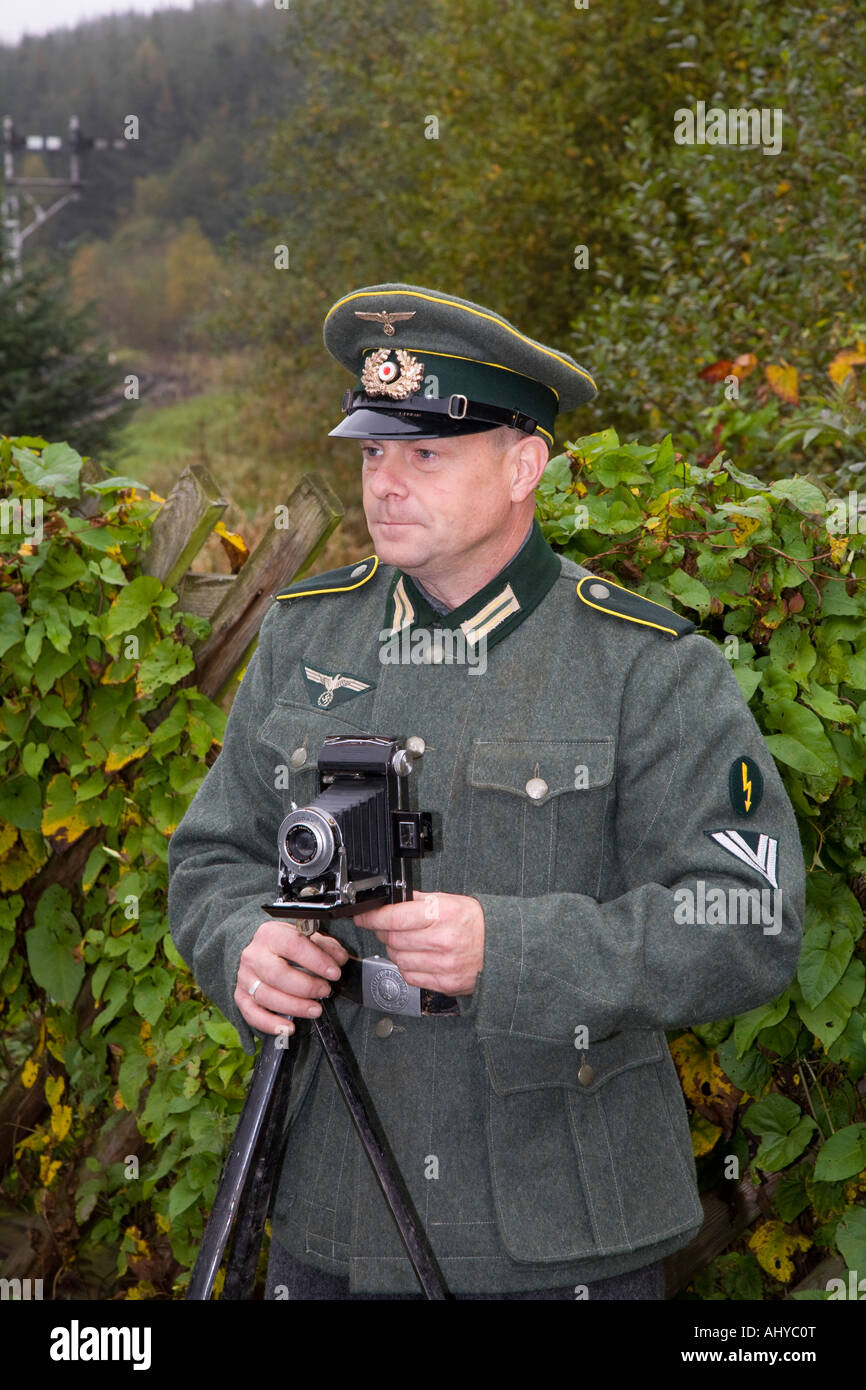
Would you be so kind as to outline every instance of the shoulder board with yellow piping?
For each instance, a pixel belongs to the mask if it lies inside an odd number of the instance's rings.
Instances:
[[[378,557],[374,554],[361,561],[317,575],[298,580],[273,597],[278,600],[293,599],[322,594],[345,593],[359,588],[372,578],[376,571],[379,563]]]
[[[695,623],[661,605],[612,582],[587,575],[578,580],[576,591],[582,602],[603,613],[658,630],[675,639],[679,638],[695,631]]]

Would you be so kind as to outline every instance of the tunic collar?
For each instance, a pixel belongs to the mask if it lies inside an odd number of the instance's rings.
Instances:
[[[396,570],[389,585],[383,636],[393,636],[408,628],[442,628],[462,631],[468,645],[475,647],[483,638],[488,648],[501,640],[523,622],[546,595],[561,572],[560,560],[545,540],[538,521],[534,519],[529,538],[500,572],[480,590],[458,607],[444,614],[435,611],[428,599],[409,575]]]

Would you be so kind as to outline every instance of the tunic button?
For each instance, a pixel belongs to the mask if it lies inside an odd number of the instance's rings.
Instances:
[[[290,763],[292,767],[297,768],[303,765],[306,760],[307,755],[305,747],[301,747],[294,750],[290,757]]]
[[[366,572],[366,565],[362,564],[357,566],[351,571],[350,578],[356,578],[362,575]]]
[[[394,1030],[394,1024],[391,1018],[385,1017],[378,1020],[374,1029],[376,1036],[382,1039],[388,1038]]]
[[[548,785],[541,777],[532,777],[527,782],[525,788],[527,794],[532,800],[539,801],[548,793]]]
[[[589,591],[592,596],[599,599],[605,599],[610,597],[609,589],[605,585],[598,583],[589,585]]]
[[[590,1064],[582,1064],[578,1072],[578,1082],[583,1086],[589,1087],[593,1084],[594,1078],[594,1070]]]

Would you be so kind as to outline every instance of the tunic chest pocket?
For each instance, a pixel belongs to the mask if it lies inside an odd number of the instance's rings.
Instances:
[[[301,807],[312,801],[318,792],[318,759],[325,737],[338,734],[355,734],[363,732],[358,726],[338,717],[328,710],[320,715],[308,708],[278,702],[257,732],[257,741],[274,750],[274,788],[282,793],[286,807],[291,800]]]
[[[604,790],[613,779],[615,744],[613,735],[582,739],[474,740],[468,770],[470,801],[466,871],[464,893],[484,892],[528,897],[552,891],[592,892],[597,876],[607,794]]]

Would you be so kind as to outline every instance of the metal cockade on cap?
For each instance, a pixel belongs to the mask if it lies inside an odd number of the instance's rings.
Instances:
[[[361,376],[361,382],[364,390],[368,396],[384,395],[392,399],[403,399],[415,393],[422,384],[425,364],[404,350],[395,350],[396,363],[391,358],[390,349],[378,349],[366,358]]]

